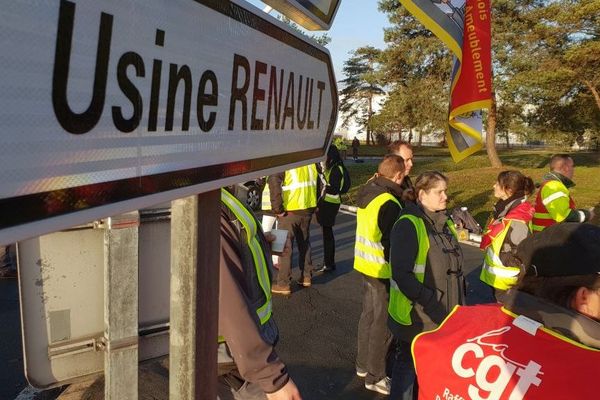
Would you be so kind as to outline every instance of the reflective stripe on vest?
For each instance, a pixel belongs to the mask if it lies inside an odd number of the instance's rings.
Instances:
[[[492,240],[491,244],[487,247],[480,276],[480,280],[497,289],[506,290],[513,286],[517,283],[518,276],[520,271],[520,267],[515,267],[505,266],[500,259],[499,255],[512,222],[512,219],[503,219],[504,228]]]
[[[261,198],[261,209],[265,211],[271,210],[272,209],[271,205],[270,190],[268,182],[268,177],[265,177],[265,186],[264,186]]]
[[[335,204],[341,204],[341,197],[339,193],[336,195],[325,193],[324,200],[327,202]],[[344,175],[343,171],[342,166],[338,164],[338,165],[335,166],[339,169],[341,176],[340,188],[344,187]],[[330,180],[329,182],[331,171],[333,170],[330,169],[325,171],[325,179],[328,186],[330,182]]]
[[[287,211],[302,210],[313,208],[317,206],[317,188],[318,172],[315,164],[308,165],[285,171],[282,189],[283,208]]]
[[[491,399],[504,400],[589,399],[598,398],[598,389],[595,383],[600,363],[600,351],[586,346],[545,327],[532,319],[516,315],[496,304],[471,306],[457,306],[436,330],[421,333],[413,339],[412,348],[415,370],[419,380],[419,399],[431,399],[442,398],[442,393],[448,393],[447,399]]]
[[[222,188],[221,193],[221,200],[236,217],[243,226],[247,234],[246,241],[252,255],[258,280],[266,299],[265,303],[256,310],[258,316],[260,321],[263,326],[269,319],[272,312],[272,308],[270,284],[268,269],[263,250],[257,237],[259,227],[255,219],[248,209],[243,205],[230,193]]]
[[[384,249],[381,243],[382,233],[379,228],[378,223],[378,217],[381,206],[387,202],[392,201],[401,207],[399,201],[391,194],[386,192],[381,194],[376,197],[368,204],[366,208],[358,208],[357,213],[354,269],[368,276],[386,279],[391,276],[391,272],[389,264],[385,259],[384,254]]]
[[[423,219],[411,214],[405,214],[399,219],[409,219],[414,225],[417,236],[418,245],[419,245],[413,271],[417,280],[423,284],[425,273],[425,268],[427,260],[427,256],[430,245],[428,234]],[[388,307],[388,312],[393,319],[398,323],[402,325],[412,325],[412,320],[410,315],[413,308],[413,302],[405,296],[399,288],[397,283],[390,277],[390,295]],[[455,238],[458,236],[452,220],[448,219],[445,223]]]
[[[567,187],[559,180],[548,180],[543,183],[537,194],[535,204],[535,211],[532,223],[532,228],[534,232],[539,232],[550,226],[563,221],[576,206],[573,200]],[[551,208],[553,213],[548,212]]]

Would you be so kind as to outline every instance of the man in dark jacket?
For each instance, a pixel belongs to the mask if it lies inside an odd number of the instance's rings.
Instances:
[[[219,400],[302,400],[297,388],[290,378],[285,365],[274,350],[278,337],[278,331],[274,321],[271,317],[271,304],[270,281],[271,256],[267,241],[257,220],[252,213],[232,195],[223,190],[220,223],[221,239],[219,309],[219,330],[220,340],[218,354]],[[288,241],[284,254],[291,254],[291,246]]]
[[[401,190],[400,185],[404,177],[404,160],[398,155],[386,155],[379,165],[377,177],[370,179],[359,191],[357,197],[357,222],[354,267],[362,275],[363,287],[363,307],[358,326],[358,345],[356,363],[356,372],[358,376],[365,377],[365,387],[370,390],[389,395],[390,389],[390,381],[386,373],[386,358],[391,340],[391,335],[386,325],[389,293],[389,280],[391,273],[389,264],[390,244],[390,233],[401,209]]]

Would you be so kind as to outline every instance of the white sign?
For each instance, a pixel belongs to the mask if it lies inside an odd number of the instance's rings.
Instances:
[[[322,159],[335,126],[337,113],[337,90],[329,51],[280,22],[243,1],[187,0],[63,0],[31,2],[19,1],[5,2],[0,18],[0,89],[0,245],[212,189]]]
[[[329,30],[331,26],[341,0],[262,0],[262,1],[286,16],[306,29],[311,30]]]

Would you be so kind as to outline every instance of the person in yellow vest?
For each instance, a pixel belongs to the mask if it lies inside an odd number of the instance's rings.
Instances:
[[[345,184],[344,180],[343,163],[339,151],[335,145],[331,144],[328,149],[327,156],[324,167],[324,174],[325,183],[322,195],[319,199],[316,214],[318,222],[322,228],[324,261],[322,267],[314,271],[320,273],[326,273],[335,271],[336,267],[335,258],[335,238],[333,232],[333,228],[341,203],[341,190]]]
[[[391,249],[390,260],[391,270],[388,326],[393,334],[396,342],[396,350],[391,383],[391,399],[412,400],[416,394],[416,380],[410,348],[412,340],[417,334],[437,327],[456,305],[463,304],[465,297],[465,283],[462,271],[463,255],[457,239],[454,224],[447,214],[447,190],[448,178],[436,170],[420,174],[415,182],[416,203],[409,203],[402,211],[391,233]]]
[[[298,248],[298,260],[300,272],[300,276],[297,283],[305,288],[311,286],[311,279],[313,267],[309,233],[310,223],[317,204],[319,170],[315,163],[306,166],[298,167],[281,173],[270,175],[268,178],[265,197],[269,195],[271,212],[277,216],[277,229],[288,230],[293,244],[294,238]],[[291,294],[290,282],[291,278],[291,252],[288,256],[280,257],[276,282],[272,287],[272,293],[286,295]]]
[[[534,400],[551,399],[586,399],[598,397],[597,379],[600,362],[600,227],[589,224],[573,223],[561,223],[549,227],[540,233],[530,236],[518,245],[517,254],[527,272],[517,285],[508,291],[504,305],[497,304],[457,307],[438,329],[418,336],[412,344],[419,385],[419,398],[426,399],[444,398],[463,399]]]
[[[301,400],[301,396],[296,386],[289,376],[285,365],[273,348],[278,340],[278,329],[272,317],[272,310],[270,286],[271,282],[271,255],[267,242],[274,239],[273,235],[263,233],[258,221],[250,210],[228,191],[222,188],[220,226],[221,239],[220,246],[219,323],[218,373],[219,377],[218,400]],[[289,240],[283,254],[292,252]]]
[[[390,233],[402,207],[401,198],[402,193],[401,184],[405,173],[404,160],[396,155],[386,155],[379,165],[377,177],[370,180],[357,192],[357,212],[354,269],[361,273],[362,281],[362,311],[358,326],[358,344],[356,362],[356,375],[365,378],[365,388],[388,395],[390,388],[390,382],[386,372],[386,358],[391,340],[391,335],[386,325],[389,290],[390,267],[388,262],[390,250]]]
[[[574,172],[574,162],[572,158],[565,154],[557,154],[552,157],[550,161],[550,172],[543,177],[543,182],[540,187],[537,194],[535,204],[535,211],[532,224],[532,228],[534,232],[539,232],[552,225],[563,222],[586,222],[594,219],[594,213],[593,209],[586,210],[582,209],[577,209],[575,203],[570,194],[570,188],[576,185],[573,180]]]
[[[480,247],[485,253],[480,278],[485,283],[491,287],[497,300],[501,300],[501,298],[508,289],[516,284],[520,271],[520,263],[516,256],[517,245],[531,234],[531,222],[534,212],[533,207],[527,200],[535,188],[532,179],[525,176],[519,171],[509,170],[500,173],[493,187],[495,196],[498,200],[494,207],[494,211],[483,235]]]

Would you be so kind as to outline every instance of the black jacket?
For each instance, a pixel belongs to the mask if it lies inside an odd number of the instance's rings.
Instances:
[[[340,204],[332,203],[325,201],[325,194],[338,195],[340,191],[343,175],[342,171],[340,170],[339,165],[342,161],[338,161],[330,166],[331,171],[328,182],[327,181],[323,192],[323,196],[319,199],[317,206],[317,219],[320,225],[330,227],[334,226],[336,217],[340,207]]]
[[[423,220],[427,231],[430,244],[425,269],[424,282],[420,284],[413,271],[419,245],[416,231],[412,222],[407,219],[401,219],[395,224],[391,233],[391,248],[390,261],[392,272],[392,276],[399,288],[413,303],[413,308],[411,314],[412,325],[406,326],[397,324],[390,316],[388,325],[395,337],[407,342],[411,342],[415,335],[424,331],[436,328],[450,312],[454,306],[464,304],[465,292],[465,282],[462,273],[462,264],[463,260],[462,251],[457,240],[451,233],[446,223],[448,217],[445,212],[425,212],[420,206],[410,202],[401,212],[400,216],[407,214],[413,215]]]

